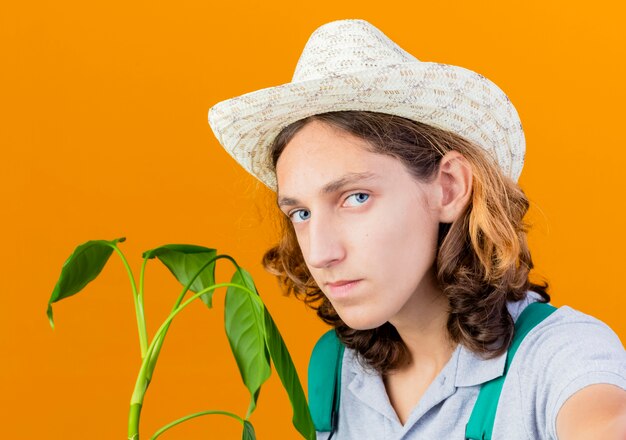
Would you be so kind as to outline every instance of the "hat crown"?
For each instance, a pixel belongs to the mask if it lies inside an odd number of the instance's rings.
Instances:
[[[517,181],[524,163],[525,139],[518,113],[510,100],[499,87],[482,75],[462,67],[434,62],[422,62],[404,50],[367,21],[359,19],[347,19],[330,22],[316,29],[308,39],[298,62],[291,82],[250,92],[215,104],[209,111],[209,122],[218,140],[238,163],[273,190],[277,190],[275,170],[268,154],[275,139],[282,129],[295,121],[317,114],[338,111],[364,111],[390,114],[427,124],[456,134],[483,148],[507,176]]]
[[[307,42],[296,66],[292,82],[304,81],[340,75],[390,65],[418,61],[414,56],[408,53],[379,30],[368,22],[361,19],[347,19],[334,21],[321,26],[314,31]]]

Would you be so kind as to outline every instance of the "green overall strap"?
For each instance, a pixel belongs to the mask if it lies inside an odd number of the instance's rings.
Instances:
[[[465,438],[473,440],[491,440],[494,422],[499,399],[506,374],[518,348],[525,336],[538,324],[557,309],[553,306],[546,303],[535,302],[527,306],[522,312],[515,323],[515,328],[513,338],[507,353],[506,363],[503,375],[483,384],[466,428]]]
[[[340,399],[342,361],[345,347],[338,338],[335,330],[331,329],[320,338],[313,349],[308,368],[308,389],[309,407],[316,431],[332,431],[336,430]]]

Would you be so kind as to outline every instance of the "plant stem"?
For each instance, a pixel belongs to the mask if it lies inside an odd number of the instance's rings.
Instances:
[[[236,419],[243,425],[245,421],[240,417],[235,414],[229,412],[216,410],[208,410],[188,415],[170,423],[159,429],[151,438],[151,440],[154,440],[167,430],[178,424],[190,419],[193,418],[205,415],[209,415],[216,414],[226,415]]]
[[[145,269],[147,264],[148,258],[144,258],[143,261],[140,273],[139,290],[137,304],[138,302],[140,312],[138,314],[138,318],[141,317],[142,322],[143,326],[142,326],[144,334],[143,338],[143,343],[141,344],[142,350],[142,359],[146,355],[147,349],[147,326],[144,313],[144,279]],[[141,340],[141,334],[140,336],[140,342]]]
[[[195,294],[181,305],[170,313],[170,314],[158,329],[150,345],[147,350],[146,355],[143,359],[136,382],[134,391],[130,401],[131,406],[129,418],[129,422],[128,439],[138,439],[139,431],[139,420],[141,408],[149,381],[147,379],[150,368],[150,363],[151,355],[159,340],[167,329],[173,318],[185,308],[194,300],[208,292],[221,287],[234,287],[246,291],[257,301],[263,304],[260,298],[253,292],[244,286],[233,283],[219,283],[206,288]]]
[[[115,244],[107,243],[118,253],[128,273],[131,283],[135,307],[140,343],[141,357],[144,358],[147,350],[147,333],[144,315],[143,304],[143,297],[138,298],[138,295],[134,278],[128,262],[121,251]]]
[[[139,421],[142,405],[143,404],[137,403],[135,404],[131,404],[129,415],[129,423],[128,440],[139,440]]]
[[[212,263],[220,259],[227,259],[231,261],[237,270],[241,269],[234,259],[228,255],[224,254],[225,255],[219,255],[213,258],[203,265],[185,286],[176,301],[172,309],[172,312],[176,310],[182,301],[185,295],[195,280],[201,273],[202,271]],[[158,337],[156,348],[150,352],[150,365],[146,377],[148,384],[152,379],[152,375],[154,371],[156,363],[158,359],[163,342],[169,328],[169,323],[162,334],[159,338]]]

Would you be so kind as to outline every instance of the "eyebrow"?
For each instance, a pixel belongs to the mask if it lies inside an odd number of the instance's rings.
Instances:
[[[320,191],[320,195],[325,195],[333,193],[348,185],[365,180],[370,180],[380,177],[376,174],[371,172],[364,172],[360,173],[349,173],[337,179],[326,184]],[[295,198],[287,196],[279,197],[277,203],[280,208],[286,206],[293,206],[301,204],[301,202]]]

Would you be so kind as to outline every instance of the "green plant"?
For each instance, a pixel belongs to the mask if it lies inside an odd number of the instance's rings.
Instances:
[[[136,312],[142,361],[130,403],[128,430],[128,440],[139,440],[139,421],[145,394],[151,381],[163,342],[173,318],[198,297],[211,309],[213,296],[216,289],[226,287],[225,306],[225,330],[243,381],[252,396],[245,418],[223,411],[213,410],[192,414],[172,422],[158,430],[150,439],[155,439],[168,429],[191,418],[212,414],[221,414],[237,419],[243,426],[242,440],[255,440],[254,429],[249,419],[256,406],[261,387],[271,374],[270,358],[290,399],[293,410],[292,422],[299,433],[306,439],[314,440],[316,435],[304,392],[290,355],[274,321],[261,299],[249,273],[238,265],[234,259],[227,255],[217,255],[217,250],[196,245],[176,244],[166,245],[144,252],[138,291],[131,270],[117,243],[125,241],[124,237],[112,241],[100,240],[88,241],[78,246],[63,265],[61,273],[48,303],[47,314],[50,324],[54,328],[52,304],[79,292],[101,272],[113,251],[119,254],[130,278]],[[160,260],[184,287],[171,312],[148,343],[144,313],[143,288],[144,273],[147,261],[154,258]],[[229,260],[234,266],[235,271],[229,283],[215,283],[215,265],[219,259]],[[194,295],[183,303],[183,299],[188,290]]]

